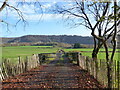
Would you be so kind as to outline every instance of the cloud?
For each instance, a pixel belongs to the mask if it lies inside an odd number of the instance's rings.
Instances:
[[[44,14],[42,18],[42,19],[47,21],[48,20],[57,20],[62,18],[62,14]]]
[[[24,12],[22,13],[31,14],[35,14],[37,12],[34,12],[40,9],[36,7],[32,4],[30,5],[25,4],[21,7],[19,7],[20,11]]]
[[[58,1],[60,0],[47,0],[48,1],[50,2],[46,2],[42,3],[41,2],[42,6],[43,7],[39,7],[36,3],[36,5],[34,4],[29,4],[25,3],[22,5],[16,6],[19,4],[16,2],[15,1],[24,1],[22,0],[16,0],[13,2],[13,0],[9,0],[10,5],[11,5],[17,8],[23,13],[23,17],[27,20],[30,21],[28,20],[33,21],[37,21],[41,18],[41,20],[47,21],[50,20],[57,20],[62,18],[62,15],[60,14],[51,14],[53,13],[48,10],[53,7],[57,2]],[[2,11],[2,15],[0,16],[5,17],[6,14],[8,13],[9,18],[11,18],[11,17],[15,19],[21,18],[17,15],[19,14],[14,10],[12,10],[8,9],[7,12],[5,11],[7,10]],[[31,0],[25,0],[25,1],[29,2],[27,1],[33,1]],[[43,12],[42,14],[41,12],[41,8],[42,8]],[[45,0],[41,0],[41,1],[45,1]],[[53,1],[51,2],[49,1]],[[40,17],[42,16],[42,18]]]
[[[34,14],[36,15],[25,15],[26,20],[32,21],[36,21],[40,20],[44,21],[57,20],[61,19],[62,17],[62,15],[60,14],[43,14],[42,16],[38,14]]]
[[[23,16],[27,14],[28,15],[36,14],[38,10],[39,12],[40,8],[35,6],[34,4],[30,4],[29,6],[29,4],[25,4],[18,6],[17,7],[17,3],[11,4],[13,3],[9,3],[10,5],[16,8],[21,12],[22,12]],[[18,15],[17,11],[15,9],[11,8],[12,9],[8,8],[7,9],[3,9],[2,13],[1,11],[2,14],[0,14],[1,17],[3,17],[7,16],[16,18]]]
[[[53,5],[49,3],[46,4],[42,5],[43,10],[44,9],[47,9],[51,7]]]
[[[24,18],[29,21],[29,20],[32,21],[32,20],[35,21],[39,20],[40,18],[43,20],[47,20],[58,19],[62,16],[58,14],[51,14],[53,13],[48,10],[57,3],[56,2],[55,0],[54,2],[46,3],[47,2],[43,3],[42,2],[42,7],[39,7],[38,5],[33,3],[34,4],[28,4],[26,3],[22,5],[17,6],[18,3],[12,2],[8,3],[11,5],[15,7],[21,11]],[[7,9],[7,11],[5,10],[2,11],[2,15],[0,15],[0,16],[5,17],[6,14],[10,19],[11,17],[15,19],[16,17],[16,19],[20,18],[17,12],[13,9]],[[41,11],[42,13],[41,9],[42,8],[43,12],[42,14]],[[41,17],[42,15],[42,18]]]

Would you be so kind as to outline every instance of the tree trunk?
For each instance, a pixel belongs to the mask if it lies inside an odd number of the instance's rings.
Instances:
[[[117,30],[117,14],[116,16],[117,12],[117,1],[115,0],[114,3],[114,25],[115,23],[114,34],[112,39],[113,45],[113,51],[111,57],[111,64],[113,61],[114,56],[116,49],[116,42]]]
[[[102,42],[98,40],[98,42],[97,44],[95,40],[94,47],[94,49],[92,53],[92,58],[95,60],[97,60],[97,56],[99,51],[103,44],[99,43]]]
[[[97,55],[96,50],[97,44],[95,36],[94,38],[94,48],[92,54],[92,56],[93,60],[97,60]]]
[[[97,60],[97,55],[96,50],[93,50],[92,55],[93,60]]]
[[[112,88],[112,78],[111,71],[112,73],[111,66],[109,57],[109,53],[107,43],[105,41],[104,46],[106,54],[106,58],[107,70],[108,83],[108,87],[107,85],[108,88]]]

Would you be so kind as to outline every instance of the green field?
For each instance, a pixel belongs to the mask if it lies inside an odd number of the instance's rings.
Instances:
[[[98,54],[98,58],[101,59],[105,59],[105,53],[101,52]],[[116,60],[120,59],[119,55],[120,57],[120,53],[115,53],[115,55],[114,59]],[[91,52],[89,53],[83,52],[82,55],[91,57],[92,52],[91,54]],[[110,54],[111,54],[111,53],[110,52]]]
[[[2,57],[5,58],[15,58],[19,56],[23,56],[21,57],[27,56],[31,56],[32,54],[45,53],[54,53],[60,48],[55,48],[51,46],[13,46],[9,47],[2,47]],[[62,49],[67,52],[72,51],[81,51],[82,53],[82,55],[86,56],[90,56],[91,58],[91,54],[93,49],[91,48],[82,48],[78,49]],[[101,59],[105,59],[105,52],[101,52],[98,54],[98,58]],[[117,60],[120,58],[117,56],[120,56],[120,53],[117,52],[115,55],[115,58],[113,58]],[[104,49],[100,49],[100,51],[104,51]],[[112,49],[109,49],[109,51],[112,51]],[[118,49],[115,51],[120,51]],[[89,52],[86,52],[87,51]]]
[[[79,49],[65,49],[65,51],[93,51],[93,48],[81,48]],[[105,51],[105,49],[101,48],[100,51]],[[110,49],[109,47],[109,51],[112,51],[111,47]],[[115,50],[118,51],[120,51],[120,49]]]
[[[81,51],[81,52],[83,56],[87,56],[92,57],[92,54],[91,56],[93,49],[91,48],[82,48],[78,49],[65,49],[65,51]],[[105,52],[99,52],[98,55],[98,59],[105,59]],[[119,58],[120,54],[120,53],[116,52],[115,55],[114,59],[116,60],[120,60],[120,56]],[[102,48],[101,50],[100,48],[100,51],[104,51],[106,50]],[[110,51],[112,51],[111,47],[109,50]],[[120,49],[115,50],[118,51],[120,51]],[[86,51],[87,51],[87,52],[86,53]],[[111,54],[111,53],[110,52],[110,54]]]
[[[53,53],[57,51],[58,49],[59,48],[54,48],[50,46],[12,46],[10,47],[2,47],[2,57],[5,58],[14,58],[20,56],[31,56],[32,54],[45,53]]]

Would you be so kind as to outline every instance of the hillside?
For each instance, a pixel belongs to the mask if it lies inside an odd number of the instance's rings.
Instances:
[[[29,43],[40,42],[54,42],[67,43],[72,44],[76,43],[87,44],[93,44],[93,38],[91,37],[85,37],[79,36],[73,35],[75,36],[69,35],[28,35],[24,36],[15,38],[2,38],[3,43],[21,43],[25,42]]]
[[[0,44],[4,43],[8,43],[10,41],[14,39],[14,38],[0,38],[1,39],[2,39],[2,43],[1,41]]]

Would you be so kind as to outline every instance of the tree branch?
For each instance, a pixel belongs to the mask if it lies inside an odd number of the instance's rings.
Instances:
[[[6,4],[8,0],[5,0],[2,5],[0,9],[0,13],[6,6]]]

